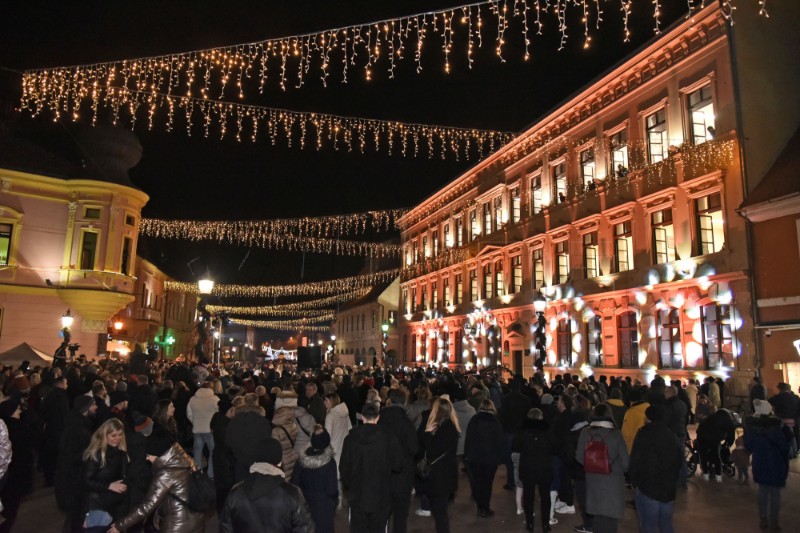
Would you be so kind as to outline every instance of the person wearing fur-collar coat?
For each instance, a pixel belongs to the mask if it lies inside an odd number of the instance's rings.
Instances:
[[[292,483],[301,488],[311,513],[316,529],[316,533],[334,533],[334,518],[339,496],[337,467],[329,433],[320,425],[316,425],[310,440],[311,446],[301,454],[293,470]]]

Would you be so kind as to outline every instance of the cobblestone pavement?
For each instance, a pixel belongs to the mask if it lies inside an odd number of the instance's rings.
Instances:
[[[725,478],[722,483],[706,482],[698,474],[690,479],[688,489],[679,491],[675,509],[676,532],[726,531],[747,533],[759,531],[757,512],[757,485],[739,486],[734,479]],[[505,478],[505,468],[501,467],[495,479],[492,506],[497,515],[490,518],[479,518],[470,497],[469,485],[465,476],[461,474],[458,494],[450,509],[451,532],[524,532],[522,517],[517,516],[513,493],[502,488]],[[42,488],[42,478],[37,478],[37,488],[23,503],[14,532],[25,533],[59,532],[63,518],[56,506],[52,489]],[[796,505],[800,492],[800,459],[792,461],[792,472],[782,495],[782,509],[781,520],[784,531],[800,531],[800,506]],[[414,515],[418,500],[412,500],[408,532],[419,533],[434,531],[433,519]],[[553,532],[572,532],[574,527],[580,524],[580,515],[557,515],[560,524],[553,526]],[[620,525],[620,532],[638,532],[634,510],[629,506]],[[349,531],[346,508],[337,515],[336,530],[344,533]],[[207,521],[206,532],[217,532],[217,521],[215,515]],[[541,531],[538,521],[535,530]]]

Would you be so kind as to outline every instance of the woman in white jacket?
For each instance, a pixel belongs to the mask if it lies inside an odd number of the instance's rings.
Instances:
[[[204,447],[208,447],[208,466],[207,473],[210,478],[214,477],[212,457],[214,449],[214,441],[210,426],[211,419],[218,410],[219,399],[213,392],[211,382],[205,382],[189,401],[187,408],[187,418],[192,423],[193,439],[193,454],[195,462],[198,466],[202,465]]]
[[[337,468],[337,477],[339,480],[339,502],[337,510],[342,509],[342,494],[341,479],[338,473],[343,444],[352,427],[347,406],[345,403],[341,403],[340,399],[337,393],[330,393],[325,395],[324,402],[327,412],[325,420],[325,428],[330,435],[333,450]]]

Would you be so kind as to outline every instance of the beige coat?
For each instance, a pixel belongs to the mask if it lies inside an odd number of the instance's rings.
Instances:
[[[281,444],[283,451],[283,457],[281,467],[286,475],[286,479],[291,479],[294,465],[298,458],[294,445],[297,441],[298,428],[295,419],[296,398],[292,406],[290,401],[281,406],[283,399],[279,398],[276,403],[277,408],[274,414],[272,422],[273,426],[272,437],[278,440]]]

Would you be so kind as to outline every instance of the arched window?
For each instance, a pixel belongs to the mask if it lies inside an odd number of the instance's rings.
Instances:
[[[586,339],[588,354],[588,365],[602,367],[604,364],[603,359],[602,336],[602,317],[594,315],[587,321],[587,339]]]
[[[558,321],[557,340],[557,348],[558,362],[559,366],[566,366],[571,367],[573,362],[572,359],[572,343],[571,320],[568,318],[564,318]]]
[[[681,338],[680,318],[678,309],[669,308],[667,309],[662,309],[658,311],[658,335],[659,349],[661,368],[683,369],[684,362]]]
[[[632,311],[628,311],[619,315],[618,320],[618,332],[620,360],[622,368],[639,368],[638,349],[638,326],[636,318],[636,313]]]

